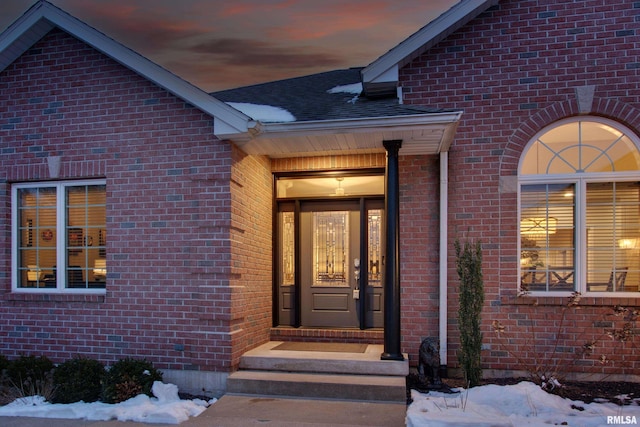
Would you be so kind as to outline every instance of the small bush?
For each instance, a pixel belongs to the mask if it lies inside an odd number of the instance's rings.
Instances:
[[[9,365],[10,362],[9,361],[4,355],[0,355],[0,374],[2,374]]]
[[[10,403],[9,396],[10,395],[9,390],[9,383],[7,375],[6,370],[9,364],[9,360],[4,356],[0,354],[0,406],[5,404]]]
[[[15,360],[10,361],[6,369],[6,373],[12,393],[16,398],[28,396],[39,395],[49,400],[53,393],[53,386],[52,373],[54,366],[50,359],[45,356],[24,356],[24,355]]]
[[[94,402],[100,399],[102,390],[102,383],[105,373],[104,365],[98,361],[86,358],[75,358],[59,365],[55,370],[53,376],[53,380],[55,388],[53,399],[53,403],[71,403],[80,401],[89,402]]]
[[[22,355],[17,359],[9,362],[7,369],[7,374],[9,378],[14,384],[18,385],[27,379],[30,378],[35,380],[43,378],[54,369],[54,364],[45,356],[26,356]]]
[[[151,390],[152,386],[155,381],[162,381],[162,376],[161,372],[155,369],[150,362],[143,360],[138,360],[127,358],[117,362],[107,371],[103,382],[102,401],[106,403],[118,403],[126,400],[139,394],[146,394],[151,396]]]

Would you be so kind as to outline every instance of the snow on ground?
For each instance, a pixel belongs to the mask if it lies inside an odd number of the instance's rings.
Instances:
[[[82,419],[94,421],[103,421],[115,419],[121,421],[130,421],[150,423],[178,424],[186,420],[190,417],[197,416],[217,400],[204,401],[200,399],[188,400],[181,400],[178,396],[178,387],[172,384],[165,384],[157,381],[153,383],[152,392],[155,397],[151,397],[142,394],[117,404],[108,404],[100,402],[87,403],[81,402],[70,404],[52,404],[47,402],[40,396],[21,398],[5,406],[0,407],[0,416],[18,416],[43,418]]]
[[[449,427],[472,426],[476,427],[525,426],[534,426],[565,425],[577,427],[591,427],[611,425],[638,425],[640,421],[640,399],[636,399],[633,405],[621,406],[611,403],[596,403],[586,404],[580,401],[573,401],[547,393],[531,382],[522,382],[515,385],[506,386],[490,385],[474,387],[467,390],[459,389],[459,393],[451,394],[432,392],[425,394],[411,390],[413,402],[408,409],[406,419],[407,427]]]
[[[591,427],[611,425],[640,425],[640,399],[636,399],[632,405],[620,406],[610,403],[597,403],[585,404],[579,401],[573,401],[549,394],[530,382],[522,382],[515,385],[506,386],[490,385],[472,388],[468,390],[461,389],[455,394],[432,392],[425,394],[412,390],[413,403],[407,408],[406,427],[465,427],[535,426],[564,425],[576,427]],[[81,419],[96,421],[116,420],[150,423],[178,424],[203,412],[215,399],[208,402],[199,399],[191,400],[179,400],[178,389],[175,385],[156,382],[152,390],[155,397],[140,395],[119,404],[92,403],[52,404],[37,396],[19,399],[10,404],[0,408],[0,416],[18,416],[48,418]]]

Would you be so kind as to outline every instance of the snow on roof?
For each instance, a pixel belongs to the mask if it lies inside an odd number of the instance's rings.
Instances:
[[[227,102],[228,105],[240,111],[255,120],[265,123],[270,123],[295,122],[296,120],[295,116],[288,111],[282,108],[273,106],[248,103]]]
[[[362,83],[355,83],[351,84],[337,86],[332,88],[327,91],[329,93],[347,93],[351,94],[358,95],[362,92],[363,88]]]

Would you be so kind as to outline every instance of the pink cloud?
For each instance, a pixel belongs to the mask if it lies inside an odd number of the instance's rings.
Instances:
[[[372,29],[384,22],[394,18],[390,8],[391,2],[381,1],[367,2],[365,6],[362,2],[350,2],[328,3],[321,4],[321,7],[294,12],[290,17],[288,25],[271,28],[267,34],[271,37],[296,41],[318,39],[348,31]],[[305,25],[300,25],[301,21]]]
[[[232,4],[224,4],[219,13],[220,17],[228,17],[232,16],[259,12],[260,13],[286,9],[294,6],[299,3],[297,0],[285,0],[277,2],[270,2],[266,3],[258,0],[259,1],[247,2],[236,2]]]

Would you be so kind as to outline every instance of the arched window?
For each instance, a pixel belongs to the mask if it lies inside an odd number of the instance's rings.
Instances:
[[[519,168],[520,197],[519,212],[521,291],[536,293],[560,293],[577,291],[594,295],[605,295],[640,292],[640,157],[638,137],[625,127],[613,121],[594,117],[580,117],[561,121],[542,130],[530,141],[521,158]]]

